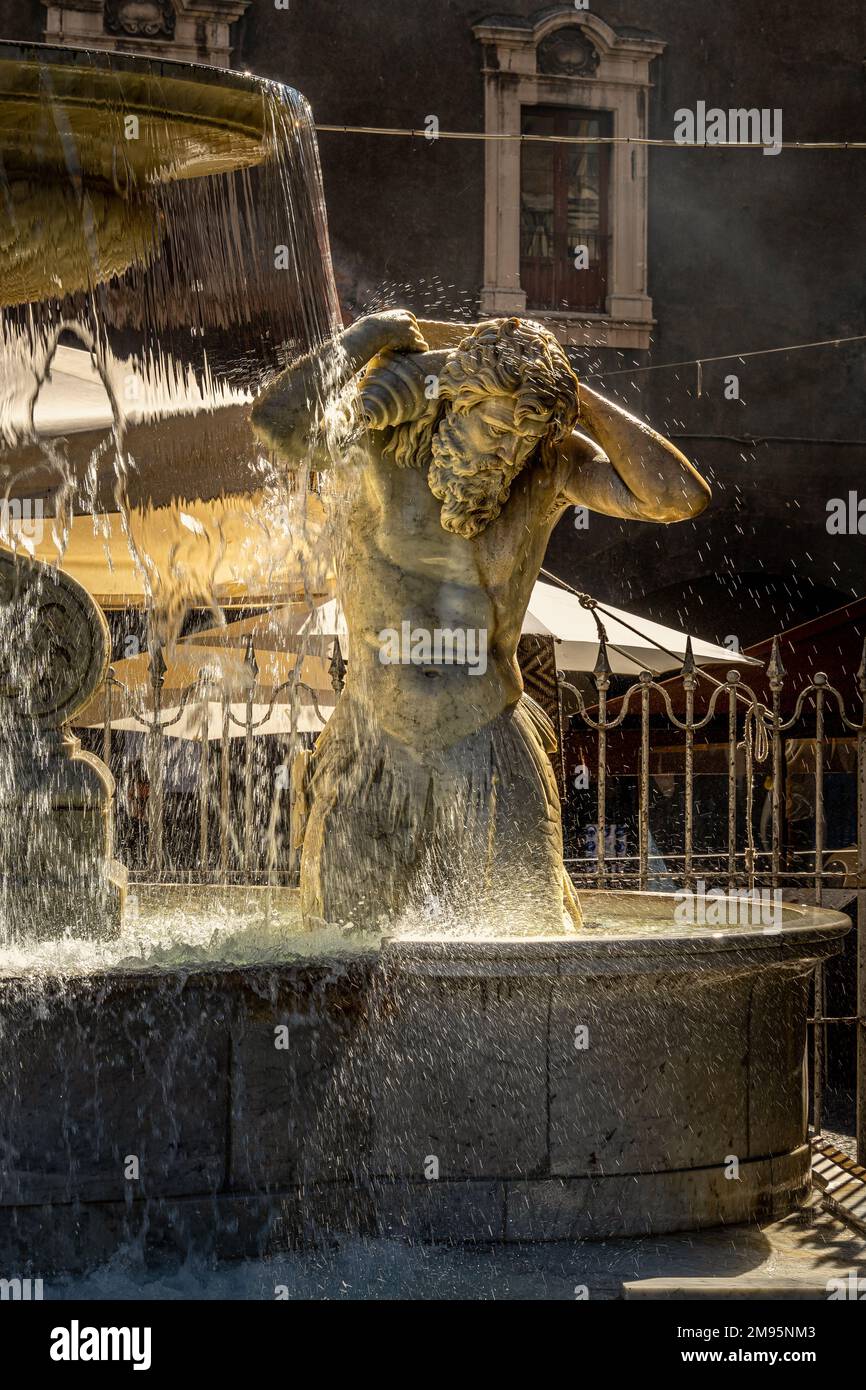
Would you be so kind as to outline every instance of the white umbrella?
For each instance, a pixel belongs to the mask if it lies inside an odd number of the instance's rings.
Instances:
[[[171,358],[163,358],[149,363],[146,370],[137,370],[132,360],[125,360],[108,353],[105,367],[111,387],[121,407],[126,423],[192,414],[232,405],[247,405],[251,399],[250,394],[211,380],[200,383],[191,369],[183,367]],[[49,438],[81,432],[110,430],[114,421],[111,399],[89,351],[60,344],[53,353],[48,376],[40,387],[36,401],[33,422],[38,435]],[[18,366],[21,356],[19,352],[13,359]]]
[[[582,606],[575,594],[538,580],[534,586],[522,628],[523,635],[546,635],[555,638],[555,656],[557,668],[562,670],[592,672],[599,654],[598,626],[591,612]],[[685,656],[688,634],[605,604],[599,614],[608,638],[608,660],[613,673],[630,675],[645,669],[657,674],[679,669]],[[299,629],[299,636],[339,637],[344,658],[350,656],[346,621],[338,600],[332,599],[316,607]],[[695,664],[702,666],[718,663],[761,666],[755,659],[692,636],[692,648]]]
[[[561,670],[592,672],[599,653],[599,631],[592,612],[582,606],[577,595],[538,580],[534,586],[522,630],[523,634],[542,634],[554,637],[556,665]],[[598,610],[608,641],[607,656],[613,674],[632,675],[644,669],[657,674],[680,669],[689,635],[604,603]],[[692,653],[697,666],[716,664],[760,666],[760,662],[743,654],[692,636]]]
[[[39,435],[50,437],[83,431],[111,429],[113,423],[112,406],[104,384],[94,366],[89,352],[61,345],[57,347],[52,360],[50,374],[38,394],[34,415],[34,426]]]
[[[283,703],[276,703],[267,719],[268,705],[253,703],[252,710],[255,737],[277,734],[320,732],[333,711],[334,705],[318,703],[323,719],[319,718],[312,704],[298,704],[293,723],[290,705]],[[169,706],[161,710],[161,719],[166,737],[188,740],[201,739],[205,705],[201,702],[190,702],[175,723],[181,706]],[[223,705],[221,701],[207,701],[206,705],[208,726],[207,737],[209,741],[221,740],[223,727]],[[229,738],[245,738],[246,704],[231,703],[229,707],[232,718],[229,722]],[[135,716],[112,718],[112,730],[145,734],[147,730]],[[84,727],[103,727],[96,723]]]
[[[318,638],[332,639],[339,638],[344,658],[348,653],[349,634],[344,613],[338,600],[333,598],[315,607],[303,621],[298,631],[299,637],[303,639]]]

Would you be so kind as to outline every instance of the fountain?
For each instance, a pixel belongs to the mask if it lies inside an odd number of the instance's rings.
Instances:
[[[282,479],[320,476],[352,647],[348,684],[326,733],[299,771],[307,807],[300,889],[142,884],[119,925],[122,883],[110,857],[110,778],[57,732],[102,679],[105,631],[88,595],[47,561],[3,555],[3,734],[16,748],[3,779],[3,872],[12,924],[0,954],[0,1246],[7,1266],[42,1272],[91,1266],[123,1246],[234,1256],[274,1251],[333,1232],[419,1239],[522,1241],[669,1231],[764,1217],[792,1209],[809,1189],[803,1061],[809,979],[850,925],[839,913],[786,904],[770,925],[736,910],[712,927],[680,925],[667,894],[575,893],[565,871],[548,721],[524,698],[515,653],[523,613],[556,516],[575,502],[636,520],[672,521],[701,511],[708,489],[671,443],[578,382],[561,348],[540,326],[510,318],[480,325],[420,323],[400,310],[361,319],[339,337],[314,139],[306,105],[294,94],[249,77],[133,58],[0,45],[0,139],[8,193],[4,231],[2,469],[7,499],[48,478],[60,555],[77,515],[129,537],[157,623],[166,632],[185,603],[218,603],[213,566],[159,569],[135,537],[132,514],[173,505],[191,536],[205,529],[194,504],[227,497],[256,507],[265,531]],[[85,349],[109,400],[109,427],[83,444],[38,430],[36,409],[59,350]],[[44,818],[21,878],[23,815]],[[192,421],[202,421],[206,446],[181,473]]]

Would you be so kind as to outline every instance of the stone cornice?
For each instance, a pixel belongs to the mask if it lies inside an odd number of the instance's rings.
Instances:
[[[171,22],[159,22],[169,0],[109,0],[108,7],[105,0],[40,0],[46,9],[45,38],[48,42],[91,48],[143,53],[147,55],[229,67],[232,55],[231,27],[248,11],[251,0],[171,0]]]

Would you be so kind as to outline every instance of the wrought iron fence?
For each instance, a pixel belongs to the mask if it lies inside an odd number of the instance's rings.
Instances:
[[[293,675],[273,689],[262,713],[256,714],[256,679],[258,671],[253,639],[248,637],[245,653],[246,685],[241,701],[204,670],[195,684],[173,696],[170,715],[163,700],[166,665],[160,643],[148,645],[149,708],[109,669],[105,684],[101,753],[106,765],[111,766],[115,720],[121,715],[134,722],[147,739],[147,840],[146,863],[131,875],[151,881],[207,879],[217,873],[223,881],[254,882],[263,875],[256,867],[253,806],[255,779],[254,741],[280,702],[294,709],[302,696],[310,703],[323,727],[326,720],[314,689]],[[197,821],[198,856],[195,870],[167,863],[165,852],[165,778],[168,740],[189,711],[219,704],[221,715],[219,773],[214,786],[210,754],[209,719],[203,716],[198,740]],[[232,804],[231,737],[233,727],[243,732],[242,810],[237,818]],[[346,667],[339,641],[335,638],[328,670],[336,698],[343,689]],[[281,867],[271,864],[265,876],[290,881],[296,871],[291,865]],[[214,799],[218,807],[216,858],[212,853],[210,812]]]
[[[567,864],[577,887],[657,889],[688,892],[709,881],[730,891],[744,888],[750,896],[767,889],[785,899],[856,908],[856,1006],[844,1014],[826,1012],[825,967],[816,969],[812,1018],[812,1123],[817,1135],[823,1127],[828,1027],[849,1026],[856,1030],[856,1085],[858,1158],[866,1161],[866,765],[866,646],[857,675],[853,703],[859,717],[849,714],[845,699],[820,670],[796,693],[788,691],[777,637],[765,675],[770,697],[766,704],[737,669],[729,671],[723,682],[696,666],[689,646],[678,678],[662,682],[645,670],[610,706],[611,671],[602,627],[598,662],[592,674],[595,702],[565,679],[560,683],[574,705],[570,726],[585,759],[594,765],[594,812],[579,828],[592,831],[580,852],[568,855]],[[696,849],[696,756],[710,747],[721,753],[725,793],[715,830],[721,842],[708,849]],[[667,814],[669,841],[662,855],[654,843],[650,824],[653,753],[661,747],[682,773],[682,815]],[[848,843],[831,844],[827,824],[827,756],[842,743],[850,745],[850,774],[846,776],[846,792],[856,807],[856,822]],[[815,782],[811,799],[812,844],[794,844],[785,802],[796,757],[809,768],[798,780]],[[626,832],[611,855],[609,805],[615,768],[637,785],[634,841]],[[767,768],[768,815],[761,817],[769,833],[757,843],[755,796],[756,773]],[[625,760],[612,748],[617,734],[627,745]]]

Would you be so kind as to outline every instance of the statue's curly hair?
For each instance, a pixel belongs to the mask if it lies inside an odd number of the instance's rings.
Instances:
[[[444,461],[434,457],[433,440],[451,412],[462,413],[486,398],[504,395],[515,399],[515,424],[518,431],[541,435],[538,453],[542,466],[551,466],[557,444],[576,424],[579,412],[578,381],[560,344],[550,332],[534,321],[510,318],[490,320],[475,327],[449,356],[439,375],[439,393],[416,417],[395,425],[384,450],[399,467],[427,467],[430,491],[442,501],[441,522],[444,529],[472,538],[496,518],[507,500],[517,472],[486,457],[478,459],[465,456]]]

